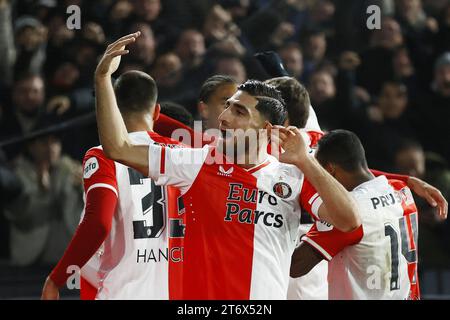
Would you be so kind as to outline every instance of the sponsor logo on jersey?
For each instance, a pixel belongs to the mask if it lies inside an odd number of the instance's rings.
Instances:
[[[287,183],[283,182],[279,182],[275,184],[273,188],[274,193],[279,197],[283,199],[285,199],[289,198],[292,194],[292,189]]]
[[[91,157],[93,158],[88,159],[85,163],[84,169],[83,176],[85,179],[89,179],[97,170],[98,172],[99,166],[98,161],[96,157]]]
[[[324,232],[331,231],[333,229],[333,225],[330,224],[322,220],[318,221],[316,223],[317,230],[320,232]]]
[[[225,170],[225,169],[221,164],[219,167],[218,175],[224,176],[227,177],[231,177],[232,173],[233,173],[234,169],[235,168],[231,167],[227,170]]]
[[[227,199],[224,221],[228,222],[235,221],[240,223],[253,224],[263,223],[265,225],[270,227],[281,228],[283,225],[283,216],[280,214],[276,214],[272,212],[253,209],[255,205],[265,203],[271,206],[278,206],[278,201],[276,197],[256,188],[247,188],[238,183],[229,183],[229,193]],[[246,204],[251,205],[252,208],[248,208]]]

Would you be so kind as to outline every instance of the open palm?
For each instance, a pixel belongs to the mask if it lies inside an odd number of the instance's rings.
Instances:
[[[129,34],[117,40],[113,43],[108,46],[98,65],[95,73],[96,77],[104,77],[111,76],[119,67],[122,55],[128,54],[129,50],[125,49],[127,45],[135,41],[140,35],[140,31],[130,34]]]

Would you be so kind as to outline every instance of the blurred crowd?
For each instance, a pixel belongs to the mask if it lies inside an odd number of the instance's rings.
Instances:
[[[419,177],[438,187],[450,200],[450,0],[98,0],[94,1],[78,0],[0,0],[0,142],[17,137],[26,137],[18,142],[0,145],[0,256],[13,264],[22,266],[53,264],[60,258],[79,220],[83,204],[80,162],[86,149],[98,144],[95,122],[86,123],[82,126],[29,137],[38,130],[94,111],[93,74],[97,61],[108,43],[127,33],[140,30],[142,35],[130,48],[130,54],[123,59],[118,73],[133,69],[147,72],[157,81],[160,100],[169,111],[181,107],[186,118],[202,119],[199,103],[200,89],[205,80],[216,74],[232,76],[238,84],[249,78],[264,80],[270,77],[254,57],[254,53],[271,50],[279,54],[289,74],[306,86],[323,130],[343,128],[356,132],[365,146],[370,167]],[[420,208],[420,268],[450,268],[450,222],[439,222],[428,205],[418,200]],[[69,29],[66,23],[71,14],[65,11],[70,4],[81,7],[81,30]],[[367,7],[374,4],[381,8],[381,29],[369,30]]]

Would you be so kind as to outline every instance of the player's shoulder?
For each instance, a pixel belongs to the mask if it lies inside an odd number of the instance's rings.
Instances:
[[[271,155],[268,156],[269,165],[264,168],[266,172],[270,173],[272,175],[279,177],[283,177],[283,179],[287,179],[292,181],[298,184],[304,179],[304,175],[297,166],[281,162],[275,157]]]
[[[392,179],[388,179],[389,186],[390,184],[394,190],[399,191],[404,189],[407,188],[409,189],[406,182],[400,180]]]
[[[392,186],[389,183],[388,179],[384,176],[379,176],[375,178],[365,182],[359,185],[351,191],[352,195],[357,198],[365,198],[374,196],[388,193],[392,190]]]
[[[111,161],[113,160],[108,159],[108,158],[105,154],[102,147],[100,146],[94,146],[96,147],[92,147],[85,153],[83,162],[84,162],[93,157],[94,157],[102,159]]]
[[[183,146],[180,142],[171,138],[163,136],[155,132],[147,131],[149,132],[146,132],[148,138],[151,143],[163,146],[174,147],[179,147]]]
[[[97,146],[89,149],[85,154],[83,161],[83,178],[88,179],[93,176],[97,172],[114,172],[115,166],[115,162],[107,157],[104,152],[101,146]]]

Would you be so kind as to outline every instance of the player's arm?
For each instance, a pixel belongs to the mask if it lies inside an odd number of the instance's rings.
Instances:
[[[376,170],[371,169],[370,171],[376,176],[384,175],[389,179],[399,180],[405,182],[409,188],[419,196],[423,198],[433,207],[437,208],[439,216],[443,219],[446,219],[448,214],[448,203],[442,194],[440,190],[422,180],[418,178],[405,175],[396,174],[388,173]]]
[[[126,127],[118,108],[111,79],[111,75],[117,70],[120,63],[121,56],[129,52],[124,48],[134,41],[140,35],[140,31],[123,37],[108,46],[96,69],[95,74],[96,112],[99,138],[105,153],[109,158],[134,168],[148,176],[148,146],[139,145],[135,145],[130,141]]]
[[[294,278],[302,277],[308,273],[318,264],[324,259],[322,255],[315,250],[314,248],[309,245],[302,242],[298,248],[296,248],[292,256],[290,271],[290,276]]]
[[[359,227],[361,223],[357,205],[347,190],[336,180],[318,163],[316,159],[308,154],[306,143],[299,129],[295,127],[291,127],[285,128],[277,125],[274,129],[279,129],[279,136],[274,139],[279,139],[285,151],[280,156],[280,161],[296,165],[302,171],[306,178],[312,185],[320,197],[322,202],[317,205],[317,209],[314,213],[318,218],[327,222],[333,225],[341,231],[351,231]]]
[[[295,278],[300,277],[306,274],[319,263],[324,259],[329,261],[348,246],[354,245],[360,242],[364,234],[363,226],[362,225],[350,232],[343,232],[339,230],[331,225],[318,221],[312,227],[305,236],[302,237],[300,246],[295,250],[292,256],[290,275]]]
[[[72,239],[63,256],[51,273],[47,278],[42,291],[41,300],[54,300],[59,298],[59,289],[64,286],[68,278],[71,274],[67,272],[68,266],[75,266],[82,268],[97,251],[108,235],[110,231],[113,217],[117,201],[116,195],[110,190],[102,188],[98,188],[89,192],[86,201],[85,215],[82,221],[78,227]]]
[[[91,149],[86,155],[84,163],[84,175],[83,179],[85,194],[85,205],[83,218],[76,231],[63,256],[48,277],[44,285],[41,298],[44,300],[51,300],[58,299],[59,293],[59,288],[63,287],[70,275],[67,271],[69,266],[76,266],[81,269],[97,251],[110,232],[113,218],[116,209],[118,192],[117,183],[115,172],[115,164],[110,160],[106,158],[100,149]]]

